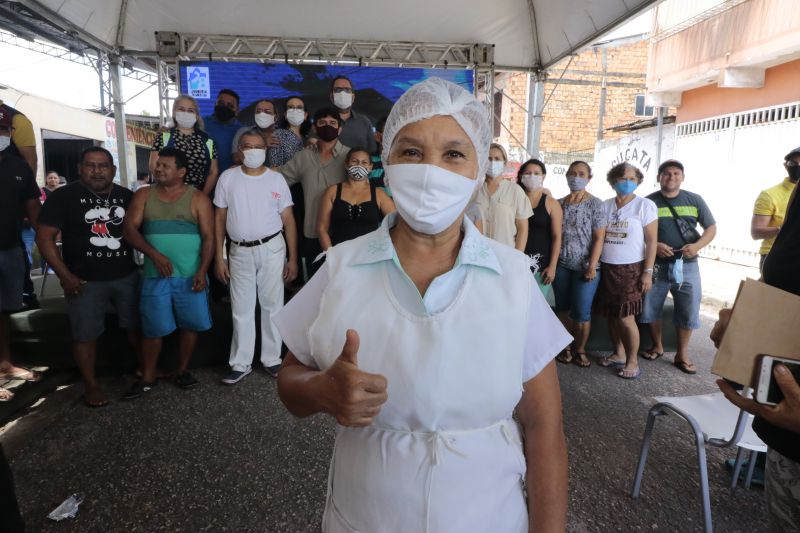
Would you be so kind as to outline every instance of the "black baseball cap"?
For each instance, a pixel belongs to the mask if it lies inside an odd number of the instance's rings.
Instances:
[[[669,159],[661,163],[658,168],[658,175],[663,174],[664,170],[670,167],[674,167],[679,168],[684,173],[684,167],[682,163],[677,160],[673,159]]]
[[[793,157],[799,155],[800,155],[800,147],[797,147],[788,153],[784,158],[785,161],[787,161]]]

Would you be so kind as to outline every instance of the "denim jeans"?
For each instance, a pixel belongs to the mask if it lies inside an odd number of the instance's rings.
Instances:
[[[599,284],[601,274],[598,270],[594,279],[590,281],[585,280],[583,271],[571,270],[559,265],[557,269],[553,287],[557,312],[569,311],[570,319],[580,324],[591,321],[591,312],[593,300]]]
[[[699,267],[698,261],[683,262],[683,283],[679,285],[675,281],[671,271],[672,264],[662,263],[657,263],[654,268],[652,289],[645,295],[642,312],[636,320],[640,323],[650,323],[660,320],[667,293],[671,293],[674,301],[673,323],[677,328],[692,330],[700,328],[699,314],[702,291]]]

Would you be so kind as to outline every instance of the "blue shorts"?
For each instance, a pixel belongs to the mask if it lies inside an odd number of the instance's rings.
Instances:
[[[158,338],[166,336],[178,328],[197,332],[207,330],[212,327],[212,323],[208,299],[208,289],[198,292],[192,291],[193,278],[145,278],[142,282],[142,286],[140,298],[140,310],[142,334],[144,338]]]
[[[571,270],[559,265],[556,272],[556,276],[552,284],[554,292],[557,313],[569,311],[569,318],[575,322],[580,323],[590,322],[593,300],[600,282],[601,274],[598,270],[594,279],[590,281],[584,279],[584,271]]]
[[[671,271],[671,264],[656,264],[654,268],[654,279],[652,288],[644,297],[642,313],[637,317],[637,322],[645,324],[661,320],[663,308],[667,293],[671,293],[674,301],[673,323],[678,328],[692,330],[700,328],[699,312],[702,294],[699,266],[697,261],[683,262],[683,283],[679,285],[675,283]]]

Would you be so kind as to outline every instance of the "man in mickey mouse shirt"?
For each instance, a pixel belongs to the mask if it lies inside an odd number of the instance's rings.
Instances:
[[[74,355],[85,384],[85,402],[88,407],[106,406],[108,400],[95,377],[96,341],[104,330],[106,307],[111,303],[116,311],[120,327],[128,330],[131,341],[135,344],[135,332],[138,326],[138,275],[132,249],[122,238],[122,223],[133,195],[131,191],[113,183],[116,170],[111,154],[102,147],[89,147],[81,154],[78,167],[79,180],[53,191],[42,208],[37,243],[47,262],[59,277],[67,302],[73,340]],[[62,235],[62,254],[57,249],[56,238],[60,231]]]

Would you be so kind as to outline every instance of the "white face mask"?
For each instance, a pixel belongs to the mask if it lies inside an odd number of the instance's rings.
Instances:
[[[526,174],[521,177],[521,181],[524,187],[528,190],[532,190],[539,189],[543,188],[543,176],[539,175],[534,175]]]
[[[10,136],[0,136],[0,152],[4,151],[5,150],[10,146],[11,140]]]
[[[502,175],[505,168],[505,162],[501,161],[491,161],[487,170],[487,175],[493,178],[496,178]]]
[[[338,93],[334,93],[333,97],[334,105],[338,108],[342,110],[349,109],[352,105],[353,101],[353,97],[352,93],[340,92]]]
[[[179,127],[184,128],[193,128],[197,121],[197,117],[195,113],[186,112],[180,111],[175,112],[175,119]]]
[[[452,225],[463,212],[480,182],[431,164],[396,164],[385,166],[385,182],[392,192],[392,196],[400,216],[417,232],[429,235],[434,235],[440,233]]]
[[[266,129],[274,124],[274,115],[266,113],[255,113],[255,122],[258,127],[262,129]]]
[[[242,151],[243,157],[243,164],[247,167],[253,169],[261,167],[264,163],[266,159],[266,149],[248,149]]]
[[[295,126],[299,126],[304,122],[305,118],[305,111],[298,109],[289,109],[286,113],[286,118],[290,125]]]

